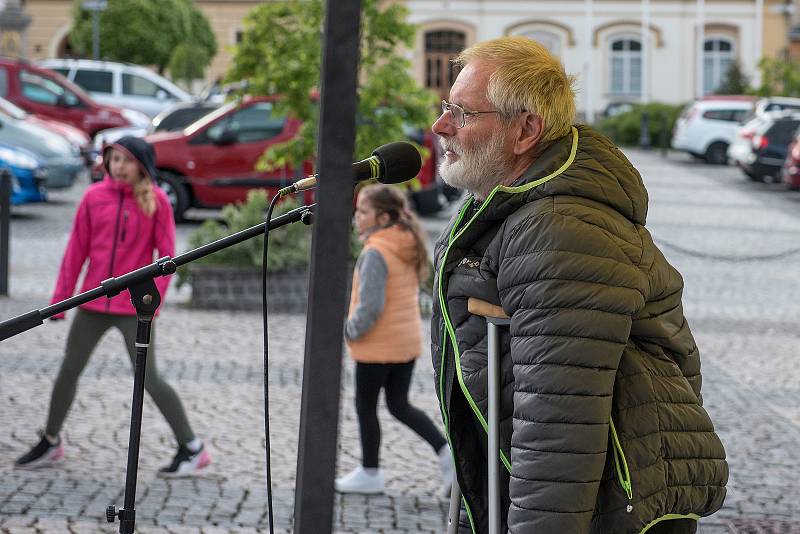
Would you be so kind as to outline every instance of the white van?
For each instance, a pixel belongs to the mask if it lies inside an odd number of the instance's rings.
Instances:
[[[98,102],[119,107],[137,110],[151,117],[178,102],[187,102],[194,99],[191,95],[170,81],[147,68],[131,64],[95,60],[54,58],[38,61],[37,65],[58,72],[84,89]]]

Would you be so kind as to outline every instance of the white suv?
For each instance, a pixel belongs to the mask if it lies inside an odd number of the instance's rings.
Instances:
[[[750,97],[707,97],[696,101],[685,109],[675,123],[672,140],[672,147],[678,150],[683,150],[712,164],[726,164],[728,158],[727,151],[728,147],[734,140],[741,121],[753,110],[754,98]]]
[[[139,111],[153,117],[176,102],[187,102],[193,99],[191,95],[168,80],[149,69],[131,64],[80,59],[66,59],[57,58],[38,61],[39,66],[56,71],[83,88],[98,102]]]

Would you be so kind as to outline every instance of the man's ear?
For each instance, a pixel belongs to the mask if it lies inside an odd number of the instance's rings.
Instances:
[[[521,128],[517,137],[514,142],[513,151],[515,155],[522,155],[528,153],[539,144],[543,135],[543,122],[542,118],[535,114],[530,112],[524,112],[522,120]]]

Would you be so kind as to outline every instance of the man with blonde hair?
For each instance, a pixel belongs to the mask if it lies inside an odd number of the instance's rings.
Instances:
[[[463,67],[433,127],[445,152],[439,173],[448,183],[471,193],[436,245],[435,309],[432,324],[432,353],[441,408],[462,494],[461,531],[483,533],[488,527],[486,327],[483,318],[468,313],[467,301],[471,296],[501,307],[511,319],[509,334],[501,336],[500,461],[503,529],[515,534],[687,534],[696,532],[698,519],[721,508],[728,472],[724,449],[702,404],[699,353],[681,308],[682,278],[657,248],[645,227],[647,193],[638,172],[610,141],[587,127],[573,125],[575,110],[573,80],[546,48],[527,38],[507,37],[480,43],[464,51],[456,60]]]

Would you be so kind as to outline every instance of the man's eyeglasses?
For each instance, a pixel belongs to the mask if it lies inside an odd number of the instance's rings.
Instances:
[[[468,111],[458,105],[450,103],[442,99],[441,105],[443,115],[449,111],[452,125],[459,129],[464,127],[466,123],[466,117],[475,115],[495,113],[500,113],[500,110],[484,111]]]

